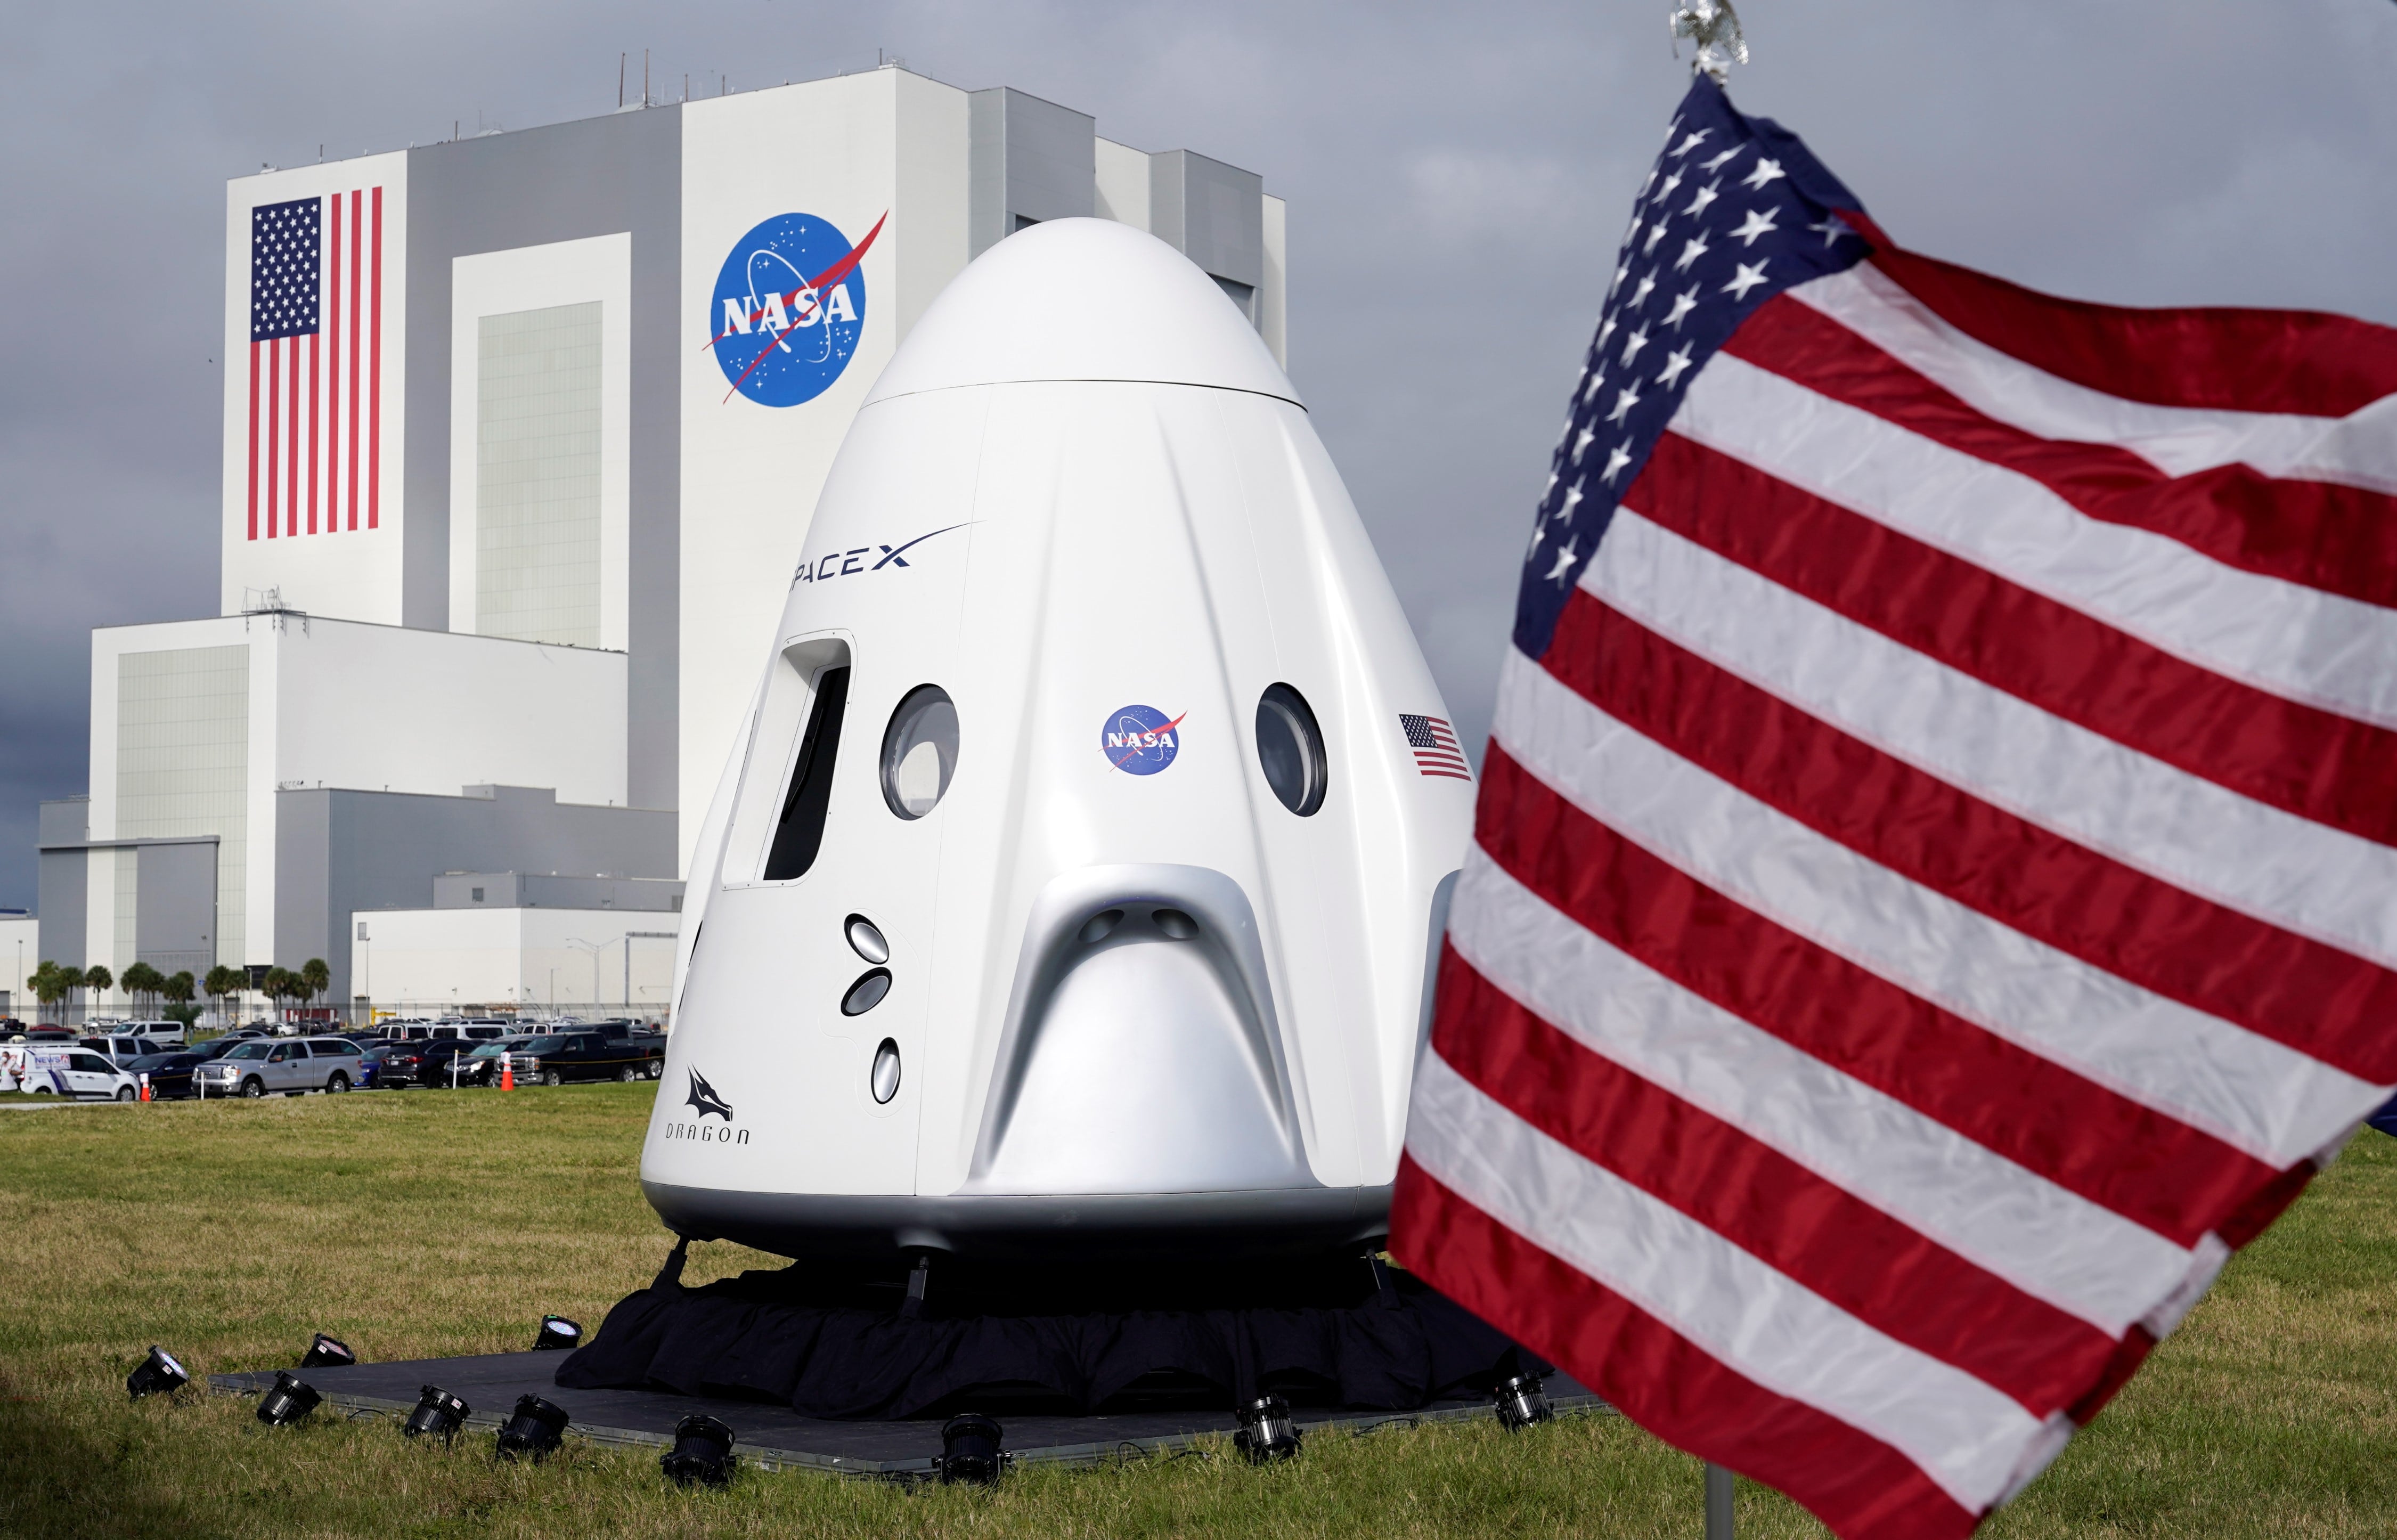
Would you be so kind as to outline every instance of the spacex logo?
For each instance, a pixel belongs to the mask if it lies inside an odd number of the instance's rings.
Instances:
[[[798,406],[820,395],[841,377],[860,344],[867,311],[865,277],[860,264],[884,225],[880,219],[854,248],[836,225],[812,214],[794,212],[773,217],[754,227],[736,243],[720,268],[707,317],[708,350],[713,352],[729,383],[725,401],[739,394],[765,407]]]

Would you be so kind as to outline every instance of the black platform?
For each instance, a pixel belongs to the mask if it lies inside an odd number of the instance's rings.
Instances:
[[[403,1414],[416,1405],[423,1385],[435,1385],[464,1399],[474,1409],[468,1426],[493,1430],[507,1419],[518,1396],[539,1394],[567,1411],[573,1419],[569,1434],[608,1445],[668,1447],[677,1420],[695,1412],[716,1416],[738,1433],[736,1452],[746,1462],[767,1469],[797,1468],[882,1478],[929,1478],[941,1447],[941,1420],[855,1421],[810,1418],[776,1404],[638,1390],[563,1388],[552,1382],[562,1354],[526,1352],[313,1369],[300,1376],[326,1398],[318,1416],[345,1413],[354,1417]],[[1019,1462],[1091,1465],[1183,1451],[1208,1436],[1229,1436],[1235,1426],[1230,1413],[1192,1411],[1091,1415],[1003,1415],[1006,1450]],[[1445,1400],[1408,1412],[1301,1407],[1295,1417],[1303,1429],[1372,1427],[1495,1416],[1489,1400]],[[1547,1379],[1550,1401],[1560,1411],[1607,1411],[1605,1402],[1560,1373]],[[215,1392],[256,1397],[274,1383],[274,1370],[208,1377]]]

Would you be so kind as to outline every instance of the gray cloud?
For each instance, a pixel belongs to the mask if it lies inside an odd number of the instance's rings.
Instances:
[[[0,904],[33,901],[33,801],[85,789],[89,628],[210,613],[216,606],[223,180],[258,167],[445,138],[453,125],[520,127],[613,108],[618,51],[649,47],[659,92],[753,87],[870,66],[878,46],[956,85],[1011,84],[1097,114],[1102,133],[1148,149],[1185,145],[1258,170],[1292,206],[1292,369],[1372,529],[1459,723],[1483,734],[1531,505],[1636,183],[1686,78],[1667,52],[1664,1],[1565,5],[855,5],[744,0],[676,6],[471,4],[35,7],[3,7],[13,71],[0,111],[0,204],[13,211],[0,263]],[[1896,238],[2053,291],[2122,302],[2298,304],[2397,322],[2397,8],[2383,0],[2066,0],[2000,6],[1952,0],[1753,0],[1746,13],[1757,61],[1734,79],[1735,100],[1801,132]]]

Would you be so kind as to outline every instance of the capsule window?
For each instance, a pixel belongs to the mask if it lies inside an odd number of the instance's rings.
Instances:
[[[940,687],[926,684],[910,690],[891,716],[882,744],[880,776],[885,801],[895,815],[906,820],[921,819],[938,805],[951,783],[958,748],[958,721],[953,702]]]
[[[871,1069],[870,1089],[874,1101],[878,1104],[888,1104],[894,1098],[900,1086],[902,1068],[900,1051],[894,1039],[884,1038],[877,1048]]]
[[[887,941],[878,928],[864,916],[852,914],[845,921],[845,935],[852,949],[867,962],[879,965],[889,961],[890,954]]]
[[[1275,683],[1264,692],[1256,711],[1256,738],[1261,769],[1272,790],[1288,810],[1300,816],[1310,816],[1321,807],[1327,788],[1328,768],[1323,739],[1315,716],[1303,696],[1288,684]]]
[[[860,1015],[873,1009],[887,996],[891,984],[891,975],[888,969],[877,968],[859,977],[850,987],[841,1001],[841,1012],[847,1016]]]
[[[810,713],[781,810],[764,873],[765,880],[777,881],[798,877],[810,868],[822,846],[850,671],[846,665],[825,669],[818,676]]]

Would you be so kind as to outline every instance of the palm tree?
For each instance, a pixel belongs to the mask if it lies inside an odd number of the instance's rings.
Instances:
[[[29,982],[42,1006],[56,1008],[80,984],[81,977],[79,971],[61,968],[52,960],[44,959],[30,977]]]
[[[201,984],[202,990],[215,1000],[220,1011],[225,1013],[226,1024],[230,1025],[230,1011],[225,1004],[226,999],[242,992],[247,985],[247,974],[220,963],[210,968]]]
[[[328,993],[331,982],[328,966],[322,957],[312,957],[303,964],[297,975],[304,986],[306,992],[301,997],[303,1006],[308,999]]]
[[[137,999],[156,995],[163,989],[166,980],[157,969],[144,961],[137,960],[127,968],[119,983],[128,995]]]
[[[279,1002],[298,993],[301,986],[296,974],[279,966],[268,968],[259,990],[271,1000]]]
[[[188,1029],[194,1024],[200,1010],[193,1004],[197,989],[197,982],[190,971],[180,971],[164,979],[158,991],[168,1003],[162,1011],[167,1017],[179,1021]]]
[[[87,1021],[98,1003],[98,997],[114,986],[115,982],[113,972],[104,965],[95,963],[82,970],[81,980],[83,987],[91,993],[91,998],[87,1000],[84,1013]]]

